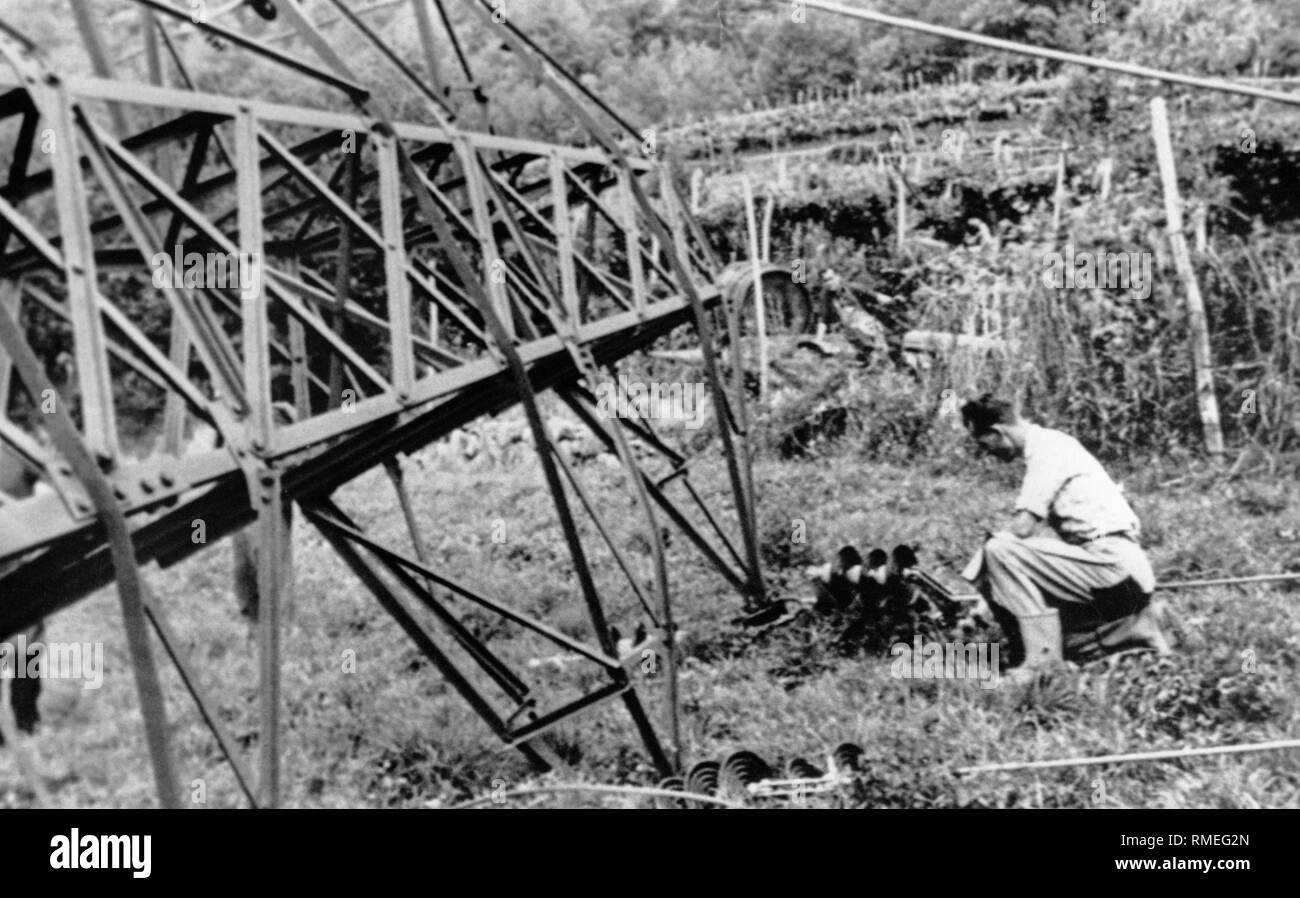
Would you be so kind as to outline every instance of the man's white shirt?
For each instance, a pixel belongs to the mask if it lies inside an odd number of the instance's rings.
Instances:
[[[1063,432],[1028,423],[1024,452],[1027,471],[1014,509],[1027,511],[1046,521],[1066,542],[1080,544],[1101,536],[1116,533],[1127,533],[1136,540],[1140,534],[1140,523],[1121,490],[1092,455],[1073,437]]]

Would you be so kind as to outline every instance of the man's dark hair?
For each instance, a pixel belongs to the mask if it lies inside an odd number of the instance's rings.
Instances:
[[[976,438],[992,431],[995,425],[1013,424],[1020,419],[1011,402],[997,398],[991,393],[986,393],[978,398],[964,403],[961,410],[963,423]]]

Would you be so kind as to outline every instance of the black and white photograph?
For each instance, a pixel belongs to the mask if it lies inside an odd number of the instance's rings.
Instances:
[[[1300,4],[1278,0],[0,0],[0,809],[58,811],[35,866],[151,875],[147,814],[126,837],[95,813],[150,809],[517,810],[1108,809],[1181,813],[1156,827],[1113,815],[1087,862],[1102,870],[1250,871],[1251,833],[1182,811],[1300,809]]]

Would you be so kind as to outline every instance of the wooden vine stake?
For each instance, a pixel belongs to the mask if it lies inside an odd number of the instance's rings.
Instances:
[[[906,241],[906,191],[903,174],[900,167],[895,176],[897,203],[896,201],[897,224],[896,228],[897,234],[897,245],[900,252],[904,249]]]
[[[1054,242],[1059,234],[1062,210],[1065,199],[1065,191],[1068,143],[1062,142],[1058,155],[1053,210],[1053,222],[1052,233]]]
[[[1224,446],[1213,376],[1207,319],[1203,302],[1191,263],[1190,254],[1184,234],[1181,200],[1178,191],[1166,105],[1162,96],[1151,99],[1151,117],[1157,160],[1164,191],[1168,235],[1176,269],[1185,286],[1197,398],[1206,448],[1213,458],[1222,458]]]
[[[762,286],[762,263],[760,253],[753,187],[749,175],[743,177],[743,185],[749,244],[749,254],[753,271],[755,310],[759,359],[759,394],[760,402],[765,401],[768,390],[768,351],[767,346],[765,305]]]
[[[764,263],[771,263],[771,232],[775,201],[774,195],[769,194],[765,201],[762,221],[761,244],[761,258]]]

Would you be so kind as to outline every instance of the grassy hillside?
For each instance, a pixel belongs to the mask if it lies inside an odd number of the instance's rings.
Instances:
[[[687,764],[749,747],[770,760],[822,754],[847,739],[867,748],[869,775],[855,790],[816,800],[875,806],[1300,806],[1300,757],[1293,753],[959,779],[949,771],[964,764],[1273,739],[1295,734],[1300,714],[1292,687],[1300,664],[1296,588],[1247,587],[1163,595],[1178,626],[1179,652],[1165,661],[1134,659],[1110,674],[1102,665],[1060,672],[1034,687],[981,688],[972,682],[891,679],[888,658],[846,654],[831,645],[838,633],[825,621],[805,620],[755,639],[729,624],[740,602],[680,538],[671,543],[672,583],[685,638],[681,684]],[[498,750],[486,729],[442,682],[309,527],[299,522],[297,612],[285,638],[286,800],[292,806],[422,806],[447,804],[534,779],[516,755]],[[850,541],[863,546],[918,541],[924,562],[951,570],[963,564],[976,536],[1013,494],[1016,471],[970,460],[961,448],[904,465],[866,456],[856,436],[805,462],[760,460],[757,468],[769,578],[778,594],[802,590],[800,566]],[[508,469],[412,472],[412,487],[437,565],[576,634],[586,634],[580,602],[542,484],[529,458]],[[1164,577],[1293,569],[1300,553],[1300,491],[1293,476],[1255,477],[1224,485],[1198,469],[1134,463],[1125,481],[1143,521],[1157,570]],[[34,743],[57,800],[67,806],[135,806],[151,801],[151,783],[115,596],[107,590],[52,620],[47,640],[106,642],[107,676],[98,693],[53,681],[42,699],[45,723]],[[251,749],[256,740],[255,644],[228,591],[228,547],[218,546],[167,574],[148,574],[238,738]],[[558,780],[647,784],[655,781],[620,705],[603,705],[555,734],[573,769]],[[175,677],[168,674],[168,699],[182,783],[204,779],[210,807],[240,804],[234,782]],[[552,701],[595,679],[593,671],[528,665],[555,652],[486,617],[470,614],[471,624]],[[352,485],[342,503],[394,544],[405,543],[385,481],[372,476]],[[648,552],[629,535],[634,516],[615,470],[590,462],[581,469],[648,577]],[[634,624],[633,603],[611,562],[597,556],[597,571],[615,622]],[[28,804],[9,753],[0,752],[0,807]],[[722,470],[702,467],[696,477],[706,497],[723,488]],[[793,518],[807,521],[809,543],[788,545]],[[642,692],[658,720],[658,682]],[[592,797],[580,803],[630,805],[641,800]],[[356,673],[342,672],[348,650],[356,652]],[[505,542],[490,541],[499,518],[505,525]]]

